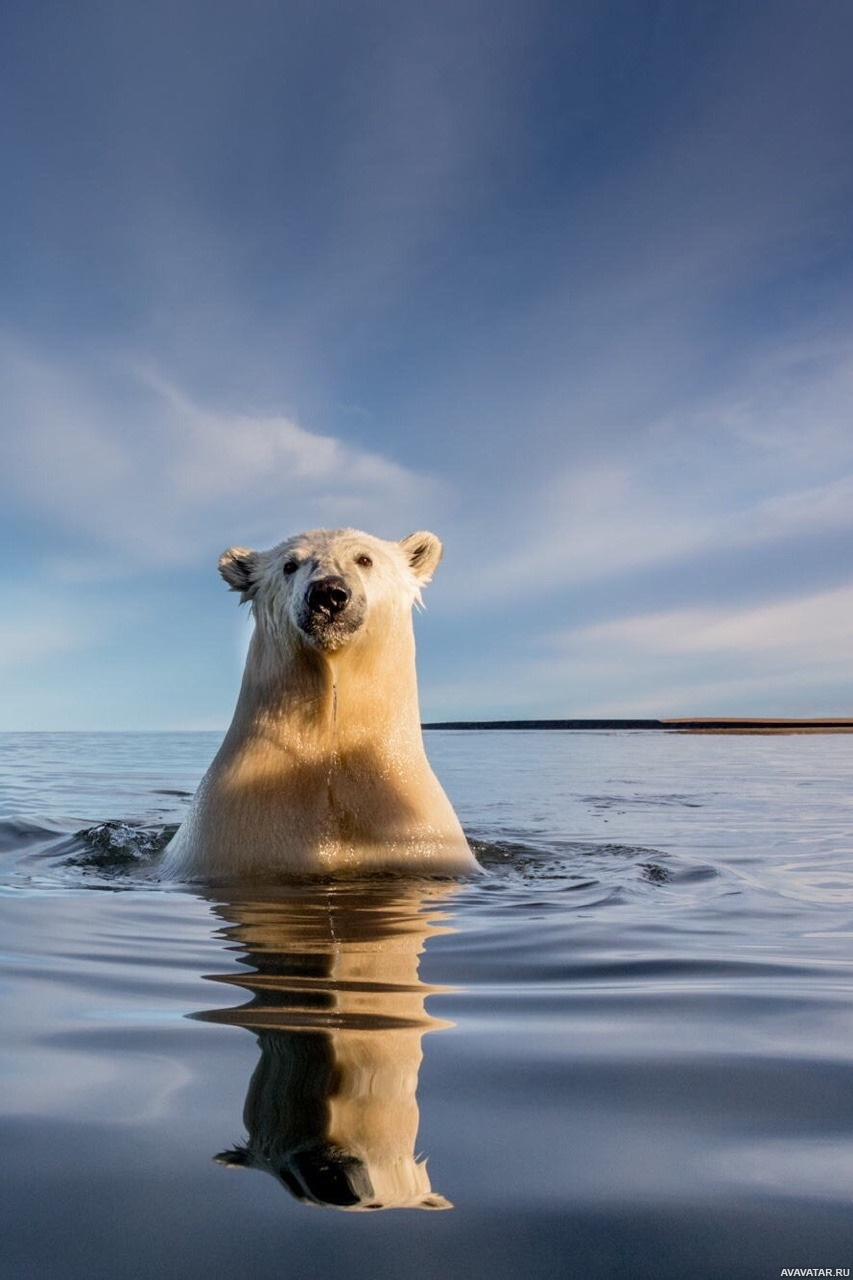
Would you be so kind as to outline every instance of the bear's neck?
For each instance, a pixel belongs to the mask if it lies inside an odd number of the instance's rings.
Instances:
[[[257,627],[252,637],[239,698],[226,743],[231,750],[260,743],[309,756],[333,753],[368,742],[395,757],[407,749],[423,751],[416,678],[414,637],[411,618],[376,621],[369,631],[338,651],[325,654],[302,642],[284,651]]]

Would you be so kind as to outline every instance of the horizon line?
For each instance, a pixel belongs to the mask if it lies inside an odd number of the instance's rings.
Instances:
[[[580,731],[591,730],[639,730],[700,732],[853,732],[853,716],[817,717],[687,716],[683,717],[582,717],[547,719],[539,718],[458,720],[422,722],[421,727],[423,731],[448,730],[508,730]],[[226,733],[228,725],[218,727],[196,728],[99,729],[95,728],[63,729],[0,729],[2,735],[27,734],[161,734]]]
[[[694,732],[752,732],[757,733],[788,732],[853,732],[853,717],[754,717],[716,716],[718,717],[618,718],[593,717],[562,719],[497,720],[428,722],[421,725],[424,730],[544,730],[548,731],[639,730]]]

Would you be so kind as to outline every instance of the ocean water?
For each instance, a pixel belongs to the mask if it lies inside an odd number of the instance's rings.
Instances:
[[[427,750],[487,870],[481,881],[463,885],[386,881],[222,893],[160,883],[156,858],[217,746],[217,735],[0,735],[0,901],[2,962],[0,1274],[11,1277],[403,1277],[757,1278],[779,1276],[785,1268],[853,1269],[853,735],[729,736],[634,732],[429,732]]]

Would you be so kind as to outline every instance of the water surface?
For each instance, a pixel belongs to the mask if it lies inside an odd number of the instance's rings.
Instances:
[[[771,1277],[786,1267],[853,1267],[853,795],[853,736],[716,737],[658,733],[430,732],[428,750],[488,873],[472,885],[388,881],[223,893],[160,883],[156,858],[217,746],[216,735],[8,735],[0,738],[2,975],[2,1274],[39,1277],[356,1276]]]

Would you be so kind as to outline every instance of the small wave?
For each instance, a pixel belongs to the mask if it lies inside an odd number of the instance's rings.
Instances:
[[[36,822],[24,819],[5,819],[0,822],[0,854],[55,840],[62,833],[55,829]]]
[[[516,886],[525,890],[576,894],[579,899],[602,900],[660,889],[686,887],[717,878],[720,873],[713,868],[649,846],[606,842],[514,838],[491,839],[472,834],[469,843],[488,876],[475,883],[488,892],[489,881],[499,891]],[[89,887],[132,888],[142,883],[149,885],[157,878],[159,857],[180,825],[136,819],[102,821],[69,833],[24,819],[0,821],[0,849],[13,854],[4,877],[10,882],[67,886],[70,882]]]
[[[113,820],[97,823],[70,833],[23,820],[0,822],[0,849],[5,853],[2,880],[12,888],[24,884],[41,887],[79,885],[86,887],[131,888],[143,881],[150,885],[159,855],[177,830],[177,824],[149,823],[137,820]]]
[[[532,842],[503,840],[487,840],[474,837],[469,841],[482,866],[501,866],[509,864],[524,867],[541,866],[543,862],[558,859],[568,863],[580,858],[620,858],[634,862],[639,858],[652,859],[665,859],[671,856],[661,851],[645,846],[625,845],[613,842],[571,841],[552,842],[537,844]]]
[[[681,794],[635,794],[630,796],[622,795],[586,795],[579,797],[582,803],[588,804],[596,810],[617,810],[633,807],[658,808],[702,808],[705,802],[693,796]]]
[[[574,841],[552,842],[542,845],[514,840],[489,840],[474,838],[469,842],[481,864],[488,873],[504,873],[509,880],[551,889],[570,891],[581,889],[621,895],[627,892],[646,892],[664,887],[673,888],[696,886],[719,878],[720,873],[712,866],[681,858],[677,855],[645,846],[620,844],[612,842]]]
[[[139,825],[120,821],[108,821],[77,831],[53,851],[64,858],[64,865],[97,870],[103,872],[121,872],[148,863],[162,851],[177,830],[178,824]]]

